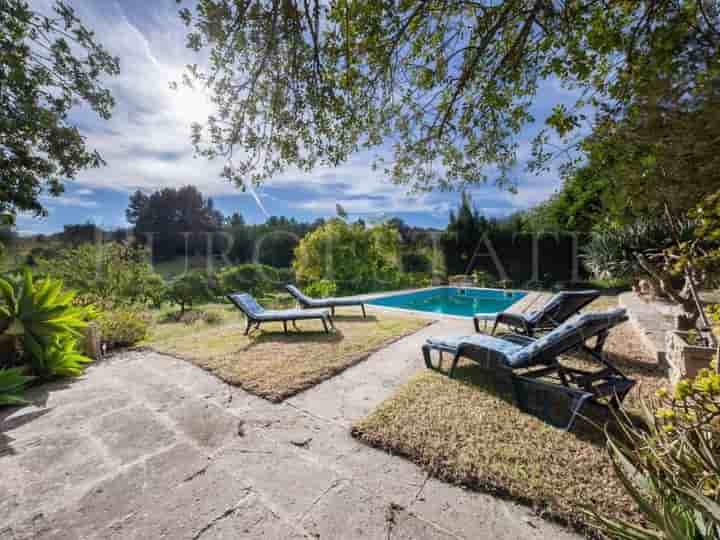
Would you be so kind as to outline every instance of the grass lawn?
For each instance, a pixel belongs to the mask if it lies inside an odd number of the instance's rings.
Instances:
[[[604,435],[587,422],[578,421],[570,434],[556,429],[539,419],[522,412],[495,394],[480,378],[471,361],[464,361],[458,368],[455,381],[438,372],[428,371],[418,374],[369,415],[353,426],[353,435],[368,443],[407,457],[441,479],[514,499],[533,507],[542,514],[582,530],[588,525],[582,510],[583,506],[598,509],[607,515],[640,521],[640,515],[615,476],[604,446]],[[611,332],[606,348],[616,364],[639,383],[625,401],[630,408],[636,406],[641,396],[649,395],[668,381],[642,348],[632,328],[627,323]],[[617,300],[602,298],[591,309],[607,309]],[[588,366],[584,360],[565,357],[565,363]],[[607,415],[592,415],[586,406],[585,411],[595,421],[602,421]]]
[[[268,323],[249,335],[244,337],[245,323],[236,309],[226,305],[204,306],[203,311],[217,313],[221,321],[211,324],[201,321],[188,325],[184,323],[168,322],[157,324],[151,336],[144,344],[152,349],[187,360],[213,373],[225,381],[276,403],[325,380],[363,360],[372,352],[427,325],[427,320],[382,314],[377,316],[370,314],[364,320],[356,308],[339,309],[335,320],[336,332],[328,334],[324,333],[321,321],[298,321],[299,332],[294,330],[285,335],[281,323]]]

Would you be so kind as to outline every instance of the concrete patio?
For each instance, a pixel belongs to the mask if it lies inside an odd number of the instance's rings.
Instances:
[[[0,491],[0,539],[49,538],[339,538],[418,539],[422,538],[569,539],[576,536],[534,515],[529,509],[428,478],[419,468],[403,459],[366,447],[349,436],[350,424],[370,411],[415,371],[423,368],[419,346],[429,335],[470,332],[469,321],[445,318],[371,356],[368,360],[277,406],[229,385],[187,362],[147,351],[125,352],[97,364],[80,380],[35,388],[30,397],[36,405],[0,413],[0,465],[3,479]]]

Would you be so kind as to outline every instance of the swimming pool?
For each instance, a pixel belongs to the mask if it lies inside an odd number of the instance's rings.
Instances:
[[[386,307],[468,317],[478,313],[493,313],[503,311],[525,296],[523,292],[488,289],[443,287],[409,293],[383,297],[370,301],[369,304]]]

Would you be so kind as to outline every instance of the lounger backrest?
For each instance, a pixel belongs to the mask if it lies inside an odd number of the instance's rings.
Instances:
[[[576,348],[589,339],[602,333],[627,320],[625,309],[616,309],[605,312],[594,312],[579,314],[567,321],[551,332],[519,351],[508,356],[508,363],[512,368],[526,367],[543,363],[552,363],[557,356]]]
[[[533,323],[537,326],[541,326],[545,323],[562,323],[575,314],[581,309],[593,301],[600,295],[599,291],[593,290],[586,290],[582,291],[562,291],[556,294],[547,302],[533,319]]]
[[[227,296],[238,308],[251,318],[254,316],[262,314],[265,311],[263,307],[258,304],[254,297],[246,293],[234,293]]]
[[[308,297],[300,290],[294,285],[288,284],[286,288],[290,294],[303,304],[308,304],[312,302],[312,299]]]

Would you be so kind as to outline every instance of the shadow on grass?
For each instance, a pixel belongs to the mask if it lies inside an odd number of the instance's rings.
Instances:
[[[287,335],[282,329],[266,331],[262,330],[249,333],[249,343],[238,350],[240,351],[246,351],[251,349],[256,346],[267,343],[281,344],[316,343],[325,343],[332,344],[341,342],[344,338],[342,333],[338,328],[333,332],[327,333],[322,330],[290,330],[289,327]]]
[[[357,315],[341,314],[336,314],[333,318],[334,321],[339,322],[347,322],[371,323],[376,323],[379,319],[374,315],[369,314],[364,318],[361,313]]]
[[[510,380],[502,377],[488,377],[488,373],[475,364],[459,364],[454,371],[454,379],[464,384],[471,386],[478,391],[486,393],[505,402],[509,406],[515,408],[557,429],[566,426],[570,418],[570,401],[565,394],[544,389],[538,392],[529,391],[526,398],[533,407],[522,407],[516,397],[515,389]],[[617,418],[609,408],[600,404],[588,401],[582,407],[568,435],[598,447],[604,447],[606,443],[605,429],[617,436],[621,434]],[[629,415],[634,422],[639,420],[634,414]],[[448,375],[443,371],[443,375]]]

